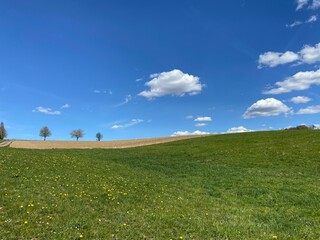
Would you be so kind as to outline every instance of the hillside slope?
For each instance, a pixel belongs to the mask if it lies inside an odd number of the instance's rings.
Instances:
[[[277,131],[211,136],[149,146],[125,149],[71,149],[37,150],[5,148],[0,148],[0,236],[5,239],[271,239],[276,236],[280,239],[320,239],[320,131]]]

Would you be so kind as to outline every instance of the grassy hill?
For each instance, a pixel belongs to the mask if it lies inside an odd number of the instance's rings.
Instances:
[[[290,131],[262,132],[211,136],[150,146],[127,149],[57,150],[37,150],[0,148],[0,238],[7,239],[174,239],[320,239],[320,131],[307,131]]]

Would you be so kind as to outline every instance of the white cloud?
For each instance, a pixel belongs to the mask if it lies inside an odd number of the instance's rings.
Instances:
[[[65,105],[61,106],[61,109],[66,109],[72,107],[68,104],[63,104]]]
[[[205,117],[199,117],[194,120],[194,121],[199,122],[207,122],[212,121],[212,118],[207,116]]]
[[[276,82],[275,85],[278,87],[262,92],[265,94],[278,94],[285,93],[297,90],[304,90],[308,89],[312,85],[320,85],[320,69],[316,71],[313,71],[299,72],[292,76],[280,82]]]
[[[313,64],[320,61],[320,43],[319,43],[314,46],[306,45],[297,53],[290,51],[284,52],[286,53],[276,52],[272,52],[270,51],[259,55],[258,66],[260,69],[264,66],[273,67],[283,64],[284,64],[295,62],[299,62],[295,65],[304,64],[302,63],[309,64]],[[311,22],[317,19],[317,16],[313,16],[307,21]]]
[[[103,90],[95,89],[93,92],[97,94],[103,94],[101,93],[106,94],[112,95],[113,93],[110,89],[106,90]]]
[[[280,101],[276,99],[272,98],[266,98],[268,99],[263,99],[258,101],[249,107],[243,115],[243,118],[246,119],[259,117],[263,117],[276,116],[282,114],[289,115],[292,111],[290,108]]]
[[[315,15],[311,16],[305,23],[311,23],[317,21],[317,16]]]
[[[317,62],[320,61],[320,43],[319,43],[315,45],[315,47],[309,45],[305,45],[299,53],[300,53],[301,57],[301,62],[309,64],[312,64]]]
[[[197,127],[203,127],[208,125],[205,123],[198,123],[194,125]]]
[[[130,102],[133,98],[131,94],[127,94],[129,95],[126,95],[124,101],[114,106],[115,107],[119,107],[124,105]]]
[[[199,94],[204,86],[199,82],[199,77],[188,74],[176,69],[169,72],[164,72],[150,75],[151,80],[145,83],[146,87],[150,87],[150,91],[146,90],[137,95],[145,97],[151,99],[167,95],[173,95],[182,96],[186,94],[192,95]]]
[[[288,28],[292,28],[296,26],[298,26],[304,23],[301,21],[294,21],[294,22],[290,24],[286,24],[287,29]]]
[[[288,51],[284,53],[276,52],[267,52],[259,56],[259,66],[257,67],[261,68],[265,65],[270,67],[274,67],[281,64],[284,64],[296,61],[299,59],[299,55],[293,52],[289,51]]]
[[[296,1],[297,5],[296,10],[299,10],[303,8],[307,5],[308,5],[309,1],[310,0],[298,0]],[[320,9],[320,0],[312,0],[312,4],[311,5],[310,4],[308,8],[314,10],[318,9],[319,7]]]
[[[143,122],[143,120],[139,119],[132,119],[131,121],[120,125],[118,124],[112,126],[111,128],[114,129],[125,128],[133,126],[139,124]]]
[[[250,130],[242,126],[238,126],[240,127],[233,127],[227,130],[227,133],[238,133],[249,132],[253,130]]]
[[[59,115],[62,113],[59,111],[54,111],[50,108],[46,108],[39,106],[41,107],[38,107],[31,111],[33,112],[37,112],[49,115]]]
[[[309,102],[310,101],[312,100],[308,97],[302,96],[295,96],[297,97],[292,97],[290,101],[296,104],[305,103]]]
[[[300,10],[301,9],[306,5],[308,4],[309,0],[298,0],[296,1],[297,5],[296,10]]]
[[[298,20],[293,22],[294,23],[288,24],[286,24],[287,29],[288,28],[292,28],[303,24],[309,24],[317,21],[318,20],[317,15],[313,15],[311,16],[307,19],[308,20],[302,21]]]
[[[309,7],[314,10],[320,8],[320,0],[313,0],[312,5]]]
[[[320,105],[314,105],[316,106],[311,106],[304,108],[300,109],[296,114],[315,114],[320,113]]]
[[[205,132],[197,130],[197,131],[192,132],[186,131],[178,131],[174,132],[171,136],[182,136],[197,135],[206,135],[210,134],[209,132]]]

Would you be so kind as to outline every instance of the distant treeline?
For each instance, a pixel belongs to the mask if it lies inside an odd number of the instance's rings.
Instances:
[[[302,124],[303,125],[299,125],[295,127],[290,127],[283,129],[286,130],[319,130],[319,126],[315,125],[311,125],[309,126]]]

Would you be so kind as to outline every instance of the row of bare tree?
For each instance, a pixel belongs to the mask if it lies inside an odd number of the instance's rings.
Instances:
[[[73,130],[69,133],[72,138],[76,138],[77,141],[84,136],[84,131],[81,129],[75,129],[77,130]],[[46,139],[46,138],[51,136],[52,134],[50,130],[47,126],[41,127],[39,135],[44,138],[44,142]],[[2,121],[0,124],[0,140],[4,140],[8,135],[8,134],[4,126],[4,124]],[[96,132],[96,137],[97,141],[100,141],[103,137],[103,136],[99,131],[97,134]]]
[[[81,129],[75,129],[77,130],[73,130],[70,132],[70,136],[73,138],[76,138],[77,141],[84,136],[84,131]],[[50,130],[47,126],[41,127],[39,135],[44,138],[44,142],[46,139],[46,138],[51,136],[52,134]],[[97,142],[98,141],[100,141],[103,137],[103,136],[99,131],[96,135]]]

